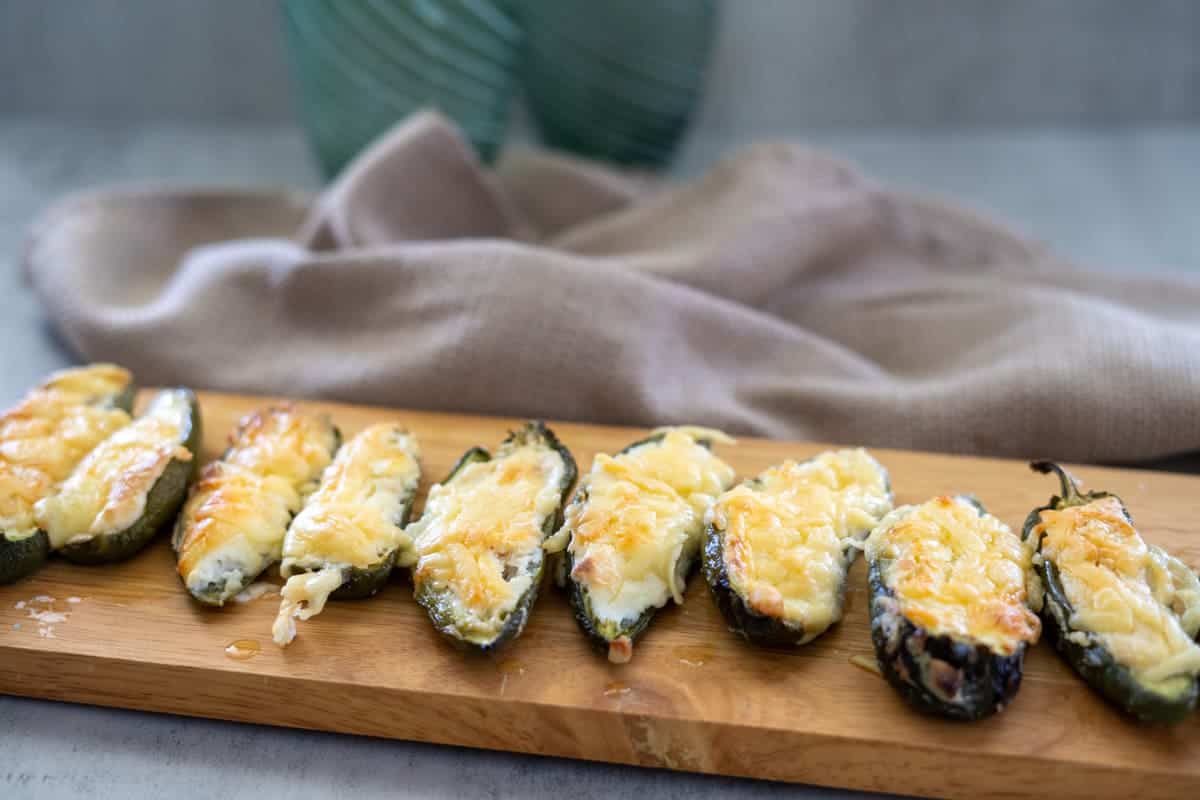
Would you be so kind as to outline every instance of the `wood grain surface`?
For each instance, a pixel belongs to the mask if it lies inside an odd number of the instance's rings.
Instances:
[[[627,666],[609,665],[586,646],[559,591],[547,585],[524,635],[496,658],[458,653],[436,636],[402,576],[371,601],[331,603],[322,615],[299,626],[299,638],[286,651],[273,646],[269,633],[279,598],[273,594],[218,610],[195,605],[180,586],[165,535],[124,565],[86,568],[55,560],[36,576],[0,590],[0,693],[199,716],[630,764],[939,797],[1175,798],[1200,796],[1200,714],[1172,729],[1149,728],[1130,722],[1095,696],[1043,643],[1029,653],[1022,690],[1008,710],[980,723],[957,723],[918,716],[876,675],[852,663],[855,656],[871,656],[863,562],[855,563],[846,618],[825,636],[793,653],[753,648],[728,633],[699,576],[692,580],[685,605],[662,611]],[[875,450],[892,475],[897,503],[918,502],[938,493],[972,492],[1014,529],[1056,489],[1054,480],[1031,473],[1022,462]],[[1145,537],[1174,551],[1194,567],[1200,563],[1199,477],[1081,467],[1075,471],[1088,485],[1122,494]],[[462,451],[476,444],[493,447],[515,420],[313,403],[303,405],[329,411],[348,436],[372,421],[397,420],[417,434],[423,450],[424,487],[441,478]],[[745,477],[787,457],[804,458],[824,449],[818,444],[747,440],[718,450]],[[615,450],[645,433],[641,430],[564,423],[552,425],[586,471],[595,452]],[[207,459],[219,453],[236,418],[269,400],[209,393],[201,395]],[[257,643],[259,653],[239,661],[225,652],[235,642]]]

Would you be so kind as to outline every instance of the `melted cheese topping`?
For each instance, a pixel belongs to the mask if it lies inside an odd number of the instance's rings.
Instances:
[[[191,406],[187,393],[167,390],[159,394],[141,417],[104,440],[87,455],[55,495],[43,499],[36,504],[35,517],[39,527],[47,533],[53,548],[127,530],[144,513],[149,493],[172,460],[190,461],[193,455],[182,445],[191,426]]]
[[[1033,538],[1041,537],[1041,556],[1054,564],[1073,614],[1068,622],[1076,631],[1090,633],[1123,664],[1129,667],[1142,682],[1153,685],[1181,676],[1200,676],[1200,647],[1193,640],[1200,626],[1200,582],[1184,564],[1159,549],[1147,545],[1123,513],[1118,498],[1108,497],[1058,511],[1042,510]]]
[[[95,365],[55,373],[0,418],[0,533],[10,540],[26,538],[38,531],[34,511],[36,503],[49,495],[97,444],[130,421],[130,416],[122,410],[107,407],[106,402],[129,386],[132,379],[129,371],[110,365]]]
[[[38,389],[42,391],[74,396],[82,402],[95,404],[105,402],[129,387],[132,382],[132,375],[128,370],[114,364],[99,363],[80,367],[65,369],[51,373]]]
[[[284,646],[295,637],[294,618],[307,619],[321,612],[330,594],[340,586],[351,568],[368,568],[378,565],[396,551],[401,566],[411,565],[416,556],[410,539],[400,526],[401,508],[415,496],[420,478],[419,451],[415,438],[396,425],[380,424],[363,430],[341,449],[322,477],[320,486],[290,525],[283,544],[281,574],[289,579],[281,591],[281,607],[273,630],[276,643]],[[293,575],[298,568],[316,570]]]
[[[206,466],[195,483],[181,513],[182,537],[178,545],[179,571],[189,586],[203,586],[236,569],[245,577],[278,559],[283,537],[291,517],[301,507],[302,495],[295,485],[280,477],[260,475],[219,460]]]
[[[313,491],[335,448],[335,434],[327,417],[302,413],[289,406],[252,414],[243,419],[232,437],[230,449],[223,455],[221,460],[259,474],[280,477],[296,486],[306,496]]]
[[[882,579],[893,591],[903,616],[934,635],[947,635],[985,645],[997,653],[1010,656],[1023,643],[1035,643],[1040,633],[1040,622],[1027,605],[1032,551],[1005,525],[991,514],[981,514],[964,498],[940,496],[918,506],[903,506],[885,517],[867,540],[866,551],[872,562],[881,562]]]
[[[704,516],[714,499],[731,485],[736,475],[731,467],[699,443],[696,429],[667,429],[659,442],[648,443],[616,456],[598,455],[581,489],[582,502],[572,503],[563,529],[570,532],[569,550],[574,564],[570,577],[586,587],[593,616],[602,621],[619,622],[638,617],[646,608],[663,606],[670,598],[681,604],[685,577],[677,573],[681,564],[690,562],[698,550],[702,536]]]
[[[189,586],[198,590],[214,582],[225,582],[227,589],[237,587],[281,557],[282,544],[291,516],[299,511],[305,497],[311,492],[325,467],[330,463],[337,442],[334,431],[327,418],[312,416],[288,407],[268,410],[245,418],[235,433],[231,446],[220,461],[207,465],[194,485],[180,515],[180,526],[176,547],[179,558],[179,572]]]
[[[485,462],[473,463],[461,469],[448,483],[435,485],[430,491],[422,518],[407,528],[419,556],[412,576],[418,593],[430,589],[448,618],[458,621],[464,634],[493,635],[532,585],[532,570],[541,561],[545,521],[555,515],[561,503],[565,465],[560,453],[541,444],[526,444]]]
[[[400,507],[415,495],[420,478],[419,451],[415,438],[395,425],[379,424],[362,431],[341,449],[331,465],[325,470],[319,487],[290,526],[284,543],[282,570],[286,576],[296,568],[318,567],[328,564],[364,568],[376,565],[399,546],[410,543],[399,524]],[[400,557],[401,566],[410,565],[414,558],[410,545]]]
[[[327,567],[314,571],[292,575],[281,589],[281,607],[272,628],[273,641],[282,648],[293,641],[296,635],[296,619],[306,620],[322,612],[330,596],[341,586],[345,579],[344,570],[334,567]]]
[[[844,581],[858,545],[893,507],[885,471],[864,449],[826,452],[805,463],[787,461],[762,473],[752,485],[742,484],[723,494],[709,512],[708,520],[722,533],[723,557],[731,587],[758,613],[800,624],[808,639],[820,633],[841,617]]]

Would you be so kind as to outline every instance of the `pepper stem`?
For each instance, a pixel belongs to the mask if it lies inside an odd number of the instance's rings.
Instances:
[[[1060,465],[1051,461],[1039,460],[1030,463],[1031,469],[1042,474],[1054,474],[1059,478],[1061,495],[1060,499],[1064,504],[1073,505],[1082,502],[1081,493],[1075,479]]]

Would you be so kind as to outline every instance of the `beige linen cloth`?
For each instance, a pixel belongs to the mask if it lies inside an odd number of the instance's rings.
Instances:
[[[514,157],[491,173],[480,166],[451,124],[425,112],[392,129],[317,199],[294,193],[112,190],[69,198],[42,216],[31,237],[25,266],[54,326],[83,357],[123,362],[148,383],[354,401],[390,406],[644,425],[697,422],[741,433],[839,443],[1082,460],[1135,460],[1200,449],[1200,279],[1113,276],[1071,268],[1040,247],[980,219],[886,187],[827,155],[789,144],[763,144],[741,150],[698,179],[677,187],[548,154]]]

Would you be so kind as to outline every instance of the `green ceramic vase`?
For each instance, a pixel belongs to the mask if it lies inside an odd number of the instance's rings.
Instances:
[[[588,156],[625,164],[651,167],[665,164],[672,156],[698,102],[717,29],[718,0],[515,0],[514,7],[527,39],[522,77],[529,108],[544,140],[552,146]]]
[[[299,109],[311,144],[326,178],[333,176],[378,135],[411,112],[425,108],[437,108],[456,122],[486,162],[492,159],[503,141],[513,97],[523,38],[507,4],[490,0],[282,0],[285,36]]]

